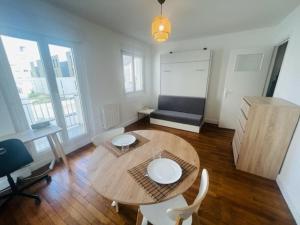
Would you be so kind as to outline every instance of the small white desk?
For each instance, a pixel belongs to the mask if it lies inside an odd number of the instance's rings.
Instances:
[[[21,140],[25,144],[44,137],[47,137],[49,143],[52,151],[57,161],[60,157],[61,157],[66,167],[66,168],[70,170],[70,168],[66,157],[61,144],[57,136],[58,131],[59,133],[63,129],[57,126],[52,125],[41,129],[32,130],[34,129],[29,129],[25,131],[6,136],[0,137],[0,141],[6,140],[9,139],[17,139]]]

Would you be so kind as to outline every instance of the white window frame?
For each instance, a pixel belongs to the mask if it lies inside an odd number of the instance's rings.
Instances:
[[[145,90],[145,77],[144,58],[142,54],[133,53],[129,51],[123,50],[121,50],[122,65],[123,85],[124,93],[126,94],[130,94],[144,92]],[[125,72],[123,56],[126,56],[124,55],[132,57],[133,67],[133,75],[132,73],[133,79],[133,91],[126,91],[125,84]],[[142,89],[140,90],[136,90],[135,67],[135,58],[141,58],[142,60],[142,77],[141,75],[142,83]]]
[[[87,116],[89,112],[85,103],[87,101],[86,93],[87,91],[85,81],[82,76],[83,71],[82,70],[78,53],[78,42],[64,41],[59,38],[52,38],[47,36],[25,32],[14,29],[4,29],[0,26],[0,35],[4,35],[24,39],[36,42],[38,46],[40,56],[47,73],[46,79],[47,79],[49,90],[51,85],[55,87],[56,85],[55,75],[53,73],[52,61],[50,59],[49,44],[60,45],[68,47],[72,49],[73,56],[76,63],[77,78],[78,82],[83,114],[83,118],[85,125],[86,133],[83,134],[72,139],[67,138],[66,129],[62,133],[62,142],[65,152],[68,153],[85,145],[90,142],[90,124]],[[4,84],[0,86],[3,90],[3,95],[4,99],[7,103],[10,114],[16,132],[20,132],[29,128],[29,127],[21,101],[18,92],[16,88],[15,81],[12,74],[11,68],[2,42],[0,38],[0,64],[1,70],[6,71],[6,73],[0,74],[0,77]],[[49,148],[45,151],[37,152],[32,144],[30,148],[33,158],[38,161],[45,158],[50,158],[53,156]],[[62,115],[56,118],[57,122],[60,117],[62,125],[61,124],[57,124],[64,128],[65,122]],[[52,96],[57,95],[58,91],[54,91]],[[60,103],[60,100],[55,101]]]

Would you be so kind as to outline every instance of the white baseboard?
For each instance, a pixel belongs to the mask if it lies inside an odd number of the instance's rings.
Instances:
[[[278,175],[276,179],[276,181],[283,196],[294,218],[297,224],[300,225],[300,213],[297,209],[297,208],[293,202],[292,197],[293,196],[290,196],[289,192],[285,186],[284,187],[284,182],[282,180],[280,175]]]
[[[138,117],[134,117],[136,118],[133,118],[127,121],[120,124],[120,127],[125,127],[134,123],[138,121],[139,120]]]
[[[91,142],[90,138],[87,137],[80,141],[76,141],[78,142],[74,145],[70,145],[68,148],[64,147],[64,151],[66,155],[75,151],[91,143]]]
[[[205,118],[204,117],[204,122],[212,124],[214,124],[218,125],[219,121],[215,119]]]
[[[200,127],[201,126],[196,126],[192,125],[179,123],[170,121],[162,120],[160,119],[150,118],[150,123],[153,124],[169,127],[170,127],[183,130],[189,131],[197,133],[199,133]]]

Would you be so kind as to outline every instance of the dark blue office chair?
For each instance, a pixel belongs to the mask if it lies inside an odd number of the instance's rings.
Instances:
[[[22,191],[34,183],[32,182],[28,185],[21,185],[30,179],[26,178],[24,179],[19,176],[16,183],[11,176],[11,172],[12,173],[33,162],[32,158],[23,142],[17,139],[11,139],[0,142],[0,177],[6,176],[11,190],[9,193],[2,196],[0,196],[0,199],[4,199],[8,200],[15,196],[20,196],[32,198],[34,199],[36,204],[40,204],[41,200],[39,196],[34,194],[29,194]],[[34,177],[37,178],[34,182],[35,183],[40,180],[46,179],[48,183],[52,180],[48,173],[43,173],[42,175]],[[52,162],[50,167],[53,167]]]

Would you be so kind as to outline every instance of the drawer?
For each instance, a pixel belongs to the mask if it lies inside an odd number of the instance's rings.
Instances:
[[[238,157],[238,153],[234,140],[232,143],[233,152],[234,160],[235,164],[237,164]]]
[[[238,120],[237,122],[236,131],[238,135],[240,142],[242,141],[244,134],[244,132],[241,126],[242,126],[240,122]]]
[[[250,106],[243,98],[241,105],[241,110],[244,114],[246,118],[248,118],[249,110],[250,110]]]
[[[238,120],[240,124],[243,131],[245,131],[245,127],[246,127],[247,120],[244,115],[242,111],[240,111]]]
[[[235,132],[234,136],[233,141],[235,144],[235,148],[236,146],[237,153],[239,153],[240,147],[240,143],[241,143],[237,132]]]

